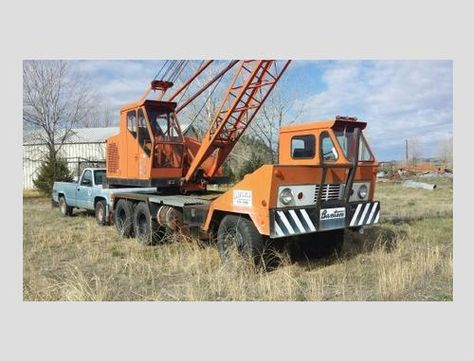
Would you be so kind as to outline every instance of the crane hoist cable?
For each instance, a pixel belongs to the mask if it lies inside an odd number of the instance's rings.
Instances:
[[[174,83],[179,77],[183,71],[187,66],[188,62],[188,60],[184,60],[182,61],[181,61],[172,77],[170,77],[170,81]]]
[[[170,60],[168,60],[164,61],[164,62],[160,69],[153,79],[154,80],[156,80],[161,73],[162,71],[169,61]]]
[[[203,104],[199,110],[195,115],[188,127],[188,128],[192,126],[197,119],[197,118],[200,114],[209,100],[217,88],[223,77],[223,74],[215,84],[213,88],[209,94],[206,98],[206,99],[203,103]]]
[[[177,102],[179,105],[181,102],[181,101],[184,97],[186,93],[190,87],[192,83],[189,83],[184,90],[181,95],[178,101]],[[205,61],[206,60],[202,60],[198,68],[198,69],[202,67]]]
[[[166,78],[169,73],[175,66],[177,61],[176,60],[172,60],[169,65],[165,70],[163,75],[161,77],[162,79],[160,80],[167,80],[167,78]]]

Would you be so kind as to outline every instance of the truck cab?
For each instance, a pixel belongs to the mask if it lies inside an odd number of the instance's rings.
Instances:
[[[271,238],[306,236],[318,238],[322,231],[326,235],[333,230],[339,234],[346,229],[360,230],[363,226],[378,223],[380,211],[379,202],[373,200],[376,183],[376,175],[378,164],[363,134],[366,124],[353,117],[338,117],[334,119],[284,127],[280,129],[279,156],[279,164],[265,165],[248,175],[227,192],[212,203],[204,228],[206,229],[222,215],[230,213],[246,216],[256,228],[260,235]]]

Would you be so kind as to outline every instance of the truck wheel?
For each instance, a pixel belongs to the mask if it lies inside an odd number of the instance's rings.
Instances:
[[[234,246],[242,257],[251,260],[257,265],[261,264],[263,258],[265,247],[264,240],[262,236],[258,231],[251,220],[237,215],[226,215],[222,220],[218,228],[217,235],[217,246],[222,260],[225,262],[229,260],[231,250]]]
[[[95,209],[95,217],[97,224],[101,226],[105,226],[108,222],[107,223],[106,210],[106,204],[105,200],[100,200],[96,202]]]
[[[341,253],[344,240],[344,229],[339,229],[337,230],[327,231],[303,235],[298,241],[301,247],[301,250],[308,258],[330,257]]]
[[[138,239],[141,244],[146,245],[152,245],[158,243],[163,237],[165,233],[164,228],[159,226],[157,222],[152,218],[148,204],[144,202],[139,202],[136,206],[134,210],[133,217],[133,226],[135,235]]]
[[[73,209],[72,207],[68,206],[64,196],[60,196],[62,197],[59,197],[59,207],[60,213],[63,217],[72,215]]]
[[[117,203],[114,213],[114,222],[117,230],[119,234],[123,237],[133,237],[133,206],[132,202],[124,199],[120,199]]]

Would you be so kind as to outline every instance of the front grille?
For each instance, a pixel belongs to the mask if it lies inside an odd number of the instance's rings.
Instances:
[[[326,184],[323,186],[321,200],[323,201],[336,200],[340,200],[343,198],[344,188],[344,184]],[[314,199],[315,204],[317,201],[319,190],[320,185],[316,185],[315,188]]]

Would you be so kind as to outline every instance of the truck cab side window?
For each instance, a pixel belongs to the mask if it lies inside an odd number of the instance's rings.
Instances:
[[[359,149],[359,158],[358,156],[359,161],[373,161],[374,158],[367,144],[365,137],[362,134],[360,138]]]
[[[296,159],[313,158],[315,154],[315,137],[312,135],[304,135],[300,136],[294,136],[291,140],[291,152],[292,158]]]
[[[136,122],[136,115],[135,111],[129,111],[127,114],[127,127],[130,133],[136,138],[137,133]]]
[[[327,132],[324,132],[321,136],[321,152],[323,159],[323,161],[333,161],[337,160],[338,156],[337,151],[334,144],[332,140]]]
[[[85,171],[81,180],[81,185],[86,186],[92,186],[92,174],[90,170],[86,170],[88,171]]]

